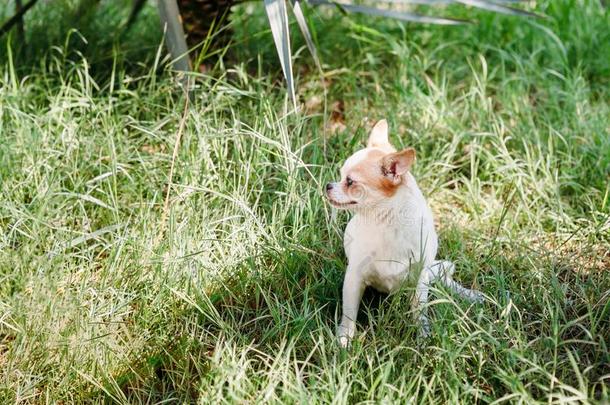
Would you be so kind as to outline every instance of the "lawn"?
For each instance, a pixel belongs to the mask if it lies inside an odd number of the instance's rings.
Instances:
[[[121,36],[119,26],[129,9],[109,0],[83,18],[74,32],[66,14],[71,1],[37,4],[26,20],[28,47],[22,47],[15,32],[2,38],[0,49],[0,403],[328,403],[415,403],[564,402],[605,403],[610,395],[610,12],[595,0],[544,0],[525,6],[548,17],[534,21],[454,7],[445,13],[476,18],[478,24],[450,27],[407,24],[364,17],[347,17],[317,9],[309,13],[325,73],[320,77],[298,34],[293,38],[300,111],[291,111],[273,44],[260,2],[239,7],[232,18],[233,41],[224,55],[205,58],[206,72],[194,74],[194,97],[187,107],[162,46],[155,7],[148,5],[131,32]],[[456,280],[485,294],[486,303],[474,306],[440,288],[435,289],[429,309],[433,336],[421,342],[411,317],[409,290],[389,297],[372,291],[365,294],[355,341],[348,351],[340,350],[333,335],[341,307],[341,285],[346,264],[341,242],[348,215],[334,212],[323,199],[322,185],[337,178],[342,161],[363,145],[372,122],[387,117],[395,146],[413,146],[419,155],[413,171],[435,214],[441,242],[439,257],[456,262]],[[11,3],[0,7],[0,21],[13,12]]]

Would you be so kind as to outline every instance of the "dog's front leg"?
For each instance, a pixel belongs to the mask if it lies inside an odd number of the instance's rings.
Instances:
[[[343,284],[342,299],[342,315],[341,322],[337,331],[337,337],[340,346],[344,348],[348,346],[355,333],[356,322],[359,306],[365,286],[361,275],[358,270],[348,266]]]

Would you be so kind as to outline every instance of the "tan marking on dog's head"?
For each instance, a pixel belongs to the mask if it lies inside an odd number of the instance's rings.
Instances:
[[[348,158],[341,169],[341,181],[337,183],[330,183],[327,187],[327,195],[332,204],[340,208],[356,208],[368,206],[374,206],[393,196],[405,180],[404,174],[408,172],[415,159],[415,150],[410,148],[397,152],[388,139],[388,126],[386,120],[381,120],[376,124],[371,132],[366,148],[358,151]]]
[[[356,185],[364,187],[370,192],[374,189],[387,197],[393,196],[403,181],[403,175],[409,170],[415,159],[415,151],[412,147],[399,152],[387,153],[381,149],[377,148],[365,148],[366,155],[356,163],[345,170],[345,178],[350,179],[352,184],[348,185],[346,180],[342,184],[345,193],[347,193],[349,188]]]

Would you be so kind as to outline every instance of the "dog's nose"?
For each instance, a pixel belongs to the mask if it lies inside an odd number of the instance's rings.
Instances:
[[[333,184],[331,183],[327,183],[326,186],[326,191],[330,191],[333,187]]]

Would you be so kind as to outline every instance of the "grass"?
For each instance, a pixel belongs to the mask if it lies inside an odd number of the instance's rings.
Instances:
[[[159,49],[154,8],[148,6],[132,35],[114,35],[126,13],[109,1],[79,26],[80,35],[52,22],[57,9],[42,3],[28,18],[28,49],[17,46],[15,36],[2,38],[0,73],[0,396],[1,403],[166,402],[230,403],[477,402],[605,403],[610,398],[610,201],[610,14],[597,1],[555,0],[535,5],[548,19],[531,21],[475,12],[480,24],[455,28],[403,25],[391,21],[310,14],[327,76],[321,82],[304,50],[296,56],[302,113],[286,113],[287,99],[261,7],[242,6],[233,17],[234,47],[205,74],[195,74],[197,88],[177,150],[171,187],[168,178],[185,103]],[[342,230],[348,217],[332,213],[321,197],[321,185],[337,176],[341,162],[363,144],[370,123],[387,116],[394,144],[418,149],[415,174],[435,213],[441,235],[440,257],[455,261],[460,282],[483,290],[489,301],[474,307],[439,289],[430,305],[433,336],[421,346],[409,316],[409,293],[387,297],[371,292],[366,293],[355,343],[349,352],[338,350],[334,339],[345,260],[342,250]],[[169,209],[163,212],[169,186]]]

